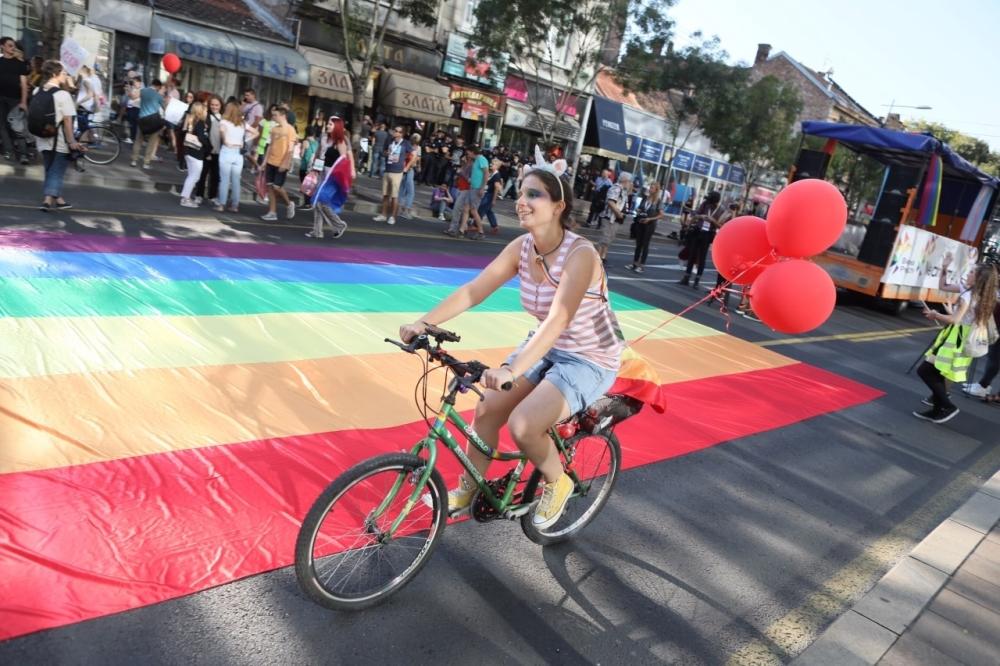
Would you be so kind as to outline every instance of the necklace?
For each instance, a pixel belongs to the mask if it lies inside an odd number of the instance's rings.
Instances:
[[[533,249],[536,255],[535,259],[536,263],[543,264],[545,257],[549,256],[560,248],[565,238],[565,231],[563,231],[562,235],[559,241],[554,248],[548,251],[543,253],[538,250],[537,246],[533,244]]]

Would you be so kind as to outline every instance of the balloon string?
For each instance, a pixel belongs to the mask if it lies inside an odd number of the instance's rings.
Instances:
[[[754,262],[733,277],[722,284],[711,289],[707,295],[689,306],[682,311],[669,317],[661,323],[640,336],[626,343],[625,347],[631,347],[657,331],[712,299],[717,299],[721,300],[721,296],[734,282],[772,256],[773,250]],[[731,318],[725,311],[724,314],[727,319],[726,330],[730,330]],[[723,302],[723,311],[728,310]]]

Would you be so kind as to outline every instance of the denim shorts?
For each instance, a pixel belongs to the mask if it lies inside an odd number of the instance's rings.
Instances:
[[[567,403],[571,414],[576,414],[605,394],[612,387],[618,373],[602,367],[576,354],[552,348],[534,365],[523,376],[537,386],[543,379],[547,379],[559,389]],[[506,362],[511,364],[521,347],[509,356]]]

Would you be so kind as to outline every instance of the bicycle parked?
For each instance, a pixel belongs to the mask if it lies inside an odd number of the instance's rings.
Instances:
[[[424,411],[429,433],[407,452],[376,456],[345,471],[328,486],[311,507],[298,534],[295,550],[296,575],[302,588],[316,603],[335,610],[360,610],[384,601],[414,578],[433,553],[447,524],[448,491],[437,467],[437,442],[443,442],[478,486],[470,506],[450,517],[468,512],[478,523],[502,519],[519,520],[528,539],[545,546],[568,540],[592,521],[607,502],[621,466],[620,445],[613,432],[615,425],[641,410],[642,402],[626,395],[609,394],[548,431],[575,486],[565,513],[556,523],[542,530],[533,524],[531,514],[543,475],[535,468],[525,477],[528,461],[522,452],[509,453],[491,449],[462,418],[454,406],[458,394],[471,391],[484,398],[477,384],[488,367],[477,361],[460,361],[441,348],[442,342],[460,342],[458,334],[430,325],[408,344],[386,338],[388,342],[413,355],[425,350],[424,371],[416,387],[422,389],[425,411],[428,374],[442,367],[454,375],[433,423]],[[476,449],[493,459],[517,463],[500,478],[487,480],[476,470],[446,424],[454,425]],[[441,364],[428,370],[429,361]]]

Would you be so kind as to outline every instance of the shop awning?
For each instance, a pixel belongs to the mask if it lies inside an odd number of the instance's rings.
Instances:
[[[304,57],[292,48],[259,39],[255,39],[184,22],[154,14],[150,39],[150,52],[156,54],[175,52],[181,59],[237,71],[241,73],[279,80],[301,85],[309,85],[309,66]]]
[[[385,74],[381,86],[380,100],[383,110],[390,115],[434,122],[442,122],[452,117],[452,104],[449,98],[450,92],[449,88],[431,79],[413,74],[390,70]]]
[[[347,73],[346,61],[341,57],[330,53],[306,47],[300,47],[299,50],[309,64],[309,95],[332,100],[349,104],[353,104],[353,90],[350,78]],[[366,106],[371,106],[373,97],[373,81],[369,77],[364,96],[364,102]],[[356,70],[360,70],[361,64],[355,64]]]
[[[595,96],[585,139],[583,152],[594,154],[621,161],[627,161],[629,152],[626,140],[623,108],[621,104],[601,97]]]
[[[505,125],[522,128],[542,134],[543,129],[551,131],[554,123],[555,127],[553,133],[557,137],[568,140],[577,140],[581,129],[579,123],[573,119],[563,116],[557,124],[555,120],[555,113],[546,109],[541,109],[538,115],[527,105],[508,99],[505,117]]]

